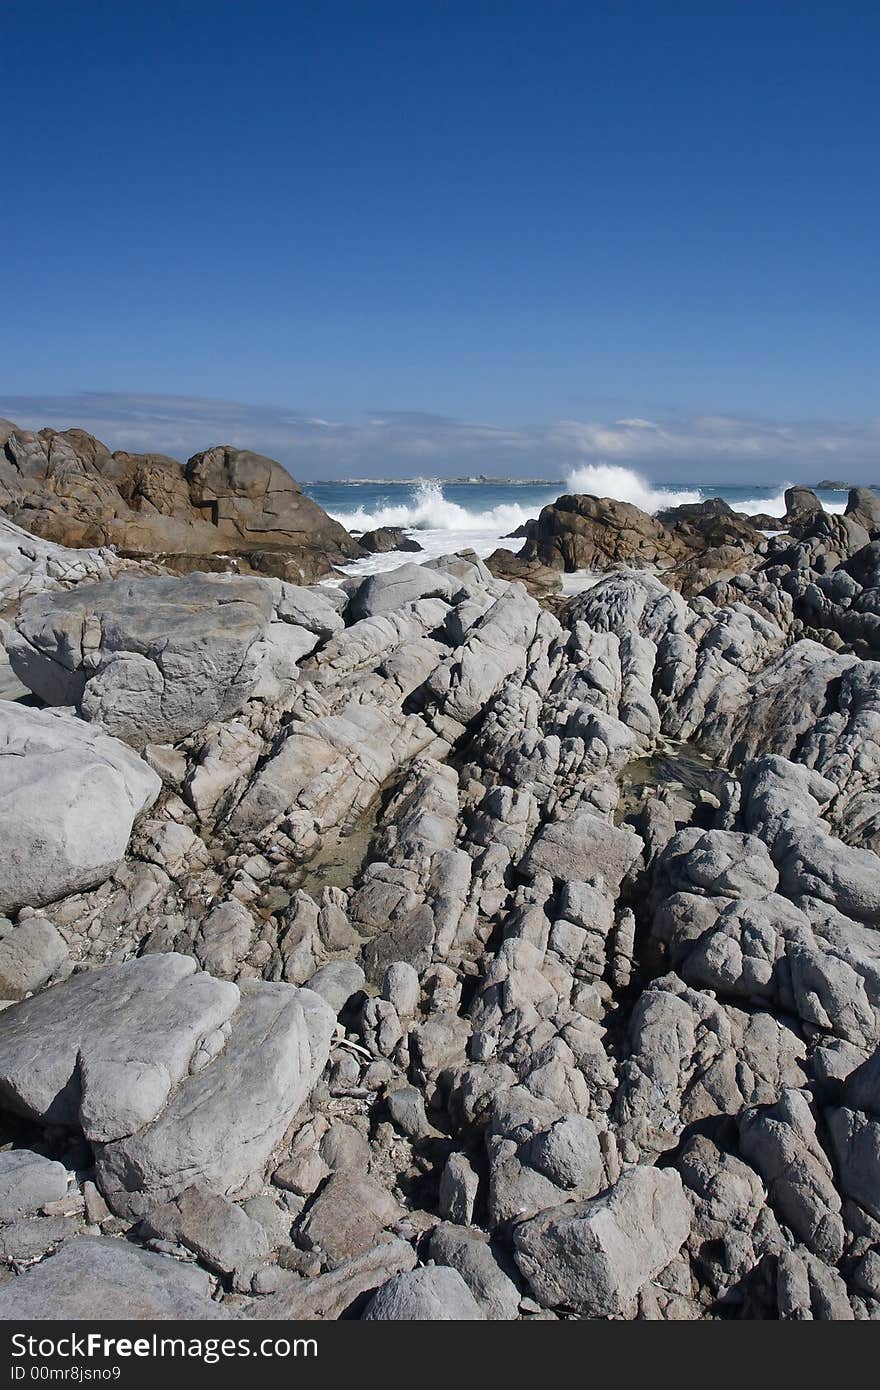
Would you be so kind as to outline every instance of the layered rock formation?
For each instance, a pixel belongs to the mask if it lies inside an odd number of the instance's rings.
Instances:
[[[116,1316],[323,1319],[875,1319],[880,1317],[880,663],[872,659],[880,594],[872,498],[857,496],[845,518],[803,513],[803,534],[748,540],[722,511],[644,525],[626,514],[607,536],[595,507],[576,502],[576,539],[614,569],[555,614],[467,552],[324,589],[255,578],[106,573],[54,554],[62,580],[49,585],[43,553],[18,547],[17,607],[5,640],[32,702],[0,705],[0,828],[9,852],[0,873],[0,1121],[8,1151],[0,1156],[0,1317],[106,1317],[113,1287]],[[700,565],[726,534],[750,563],[685,597],[674,580],[680,563]],[[622,565],[628,535],[644,562],[652,546],[663,573]]]
[[[605,571],[624,565],[660,571],[667,583],[689,596],[700,594],[719,584],[730,584],[760,568],[769,554],[771,565],[780,557],[792,569],[808,570],[817,567],[824,575],[880,535],[880,504],[869,488],[851,488],[844,516],[829,515],[811,489],[795,486],[785,491],[786,512],[783,517],[739,514],[719,498],[668,508],[652,516],[627,503],[584,495],[560,497],[520,530],[526,541],[517,555],[502,549],[489,558],[490,568],[502,577],[521,580],[540,595],[552,591],[546,576],[554,571]],[[842,574],[836,581],[838,590],[848,582]],[[784,534],[768,541],[763,532]]]
[[[195,455],[184,465],[166,456],[109,451],[99,440],[81,430],[29,432],[5,422],[0,434],[0,508],[12,522],[45,539],[70,547],[113,547],[126,556],[159,558],[176,570],[228,568],[231,559],[245,570],[305,583],[327,574],[333,564],[363,554],[348,532],[305,495],[281,465],[261,455],[222,444]]]

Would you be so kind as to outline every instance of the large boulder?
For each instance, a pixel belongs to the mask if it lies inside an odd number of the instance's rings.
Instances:
[[[548,1210],[519,1226],[514,1233],[515,1259],[537,1300],[547,1308],[563,1307],[586,1317],[616,1317],[627,1313],[643,1285],[656,1276],[679,1252],[690,1231],[691,1208],[676,1170],[639,1166],[626,1169],[610,1191],[588,1202],[569,1203]]]
[[[286,985],[249,981],[239,986],[204,975],[189,956],[156,954],[80,975],[0,1013],[0,1106],[29,1119],[82,1131],[95,1150],[97,1181],[115,1212],[139,1216],[198,1182],[224,1195],[237,1190],[262,1167],[312,1088],[327,1059],[336,1017],[315,993]]]
[[[33,536],[0,514],[0,608],[31,595],[54,589],[71,587],[82,582],[95,582],[112,577],[123,570],[133,568],[132,562],[125,561],[108,549],[71,549]]]
[[[20,1217],[35,1214],[45,1205],[66,1198],[68,1189],[68,1174],[64,1166],[31,1150],[21,1149],[0,1152],[0,1222],[13,1221]]]
[[[854,487],[849,490],[845,515],[858,522],[872,535],[880,531],[880,497],[872,488],[862,487]]]
[[[581,569],[603,570],[620,563],[638,566],[672,564],[685,558],[691,548],[658,520],[629,503],[587,495],[565,495],[542,509],[536,521],[529,523],[529,533],[520,554],[524,560],[537,560],[543,565],[568,572]]]
[[[823,515],[824,510],[820,500],[810,488],[803,486],[795,486],[786,489],[784,495],[785,506],[784,529],[797,536],[808,534]]]
[[[305,614],[308,627],[297,621],[301,605],[288,609],[285,586],[276,581],[247,577],[194,574],[184,578],[138,575],[29,599],[22,604],[8,646],[12,667],[21,680],[49,705],[74,704],[84,719],[101,723],[107,731],[136,746],[179,741],[210,721],[230,719],[252,696],[282,697],[298,679],[297,662],[319,643],[314,618]],[[329,599],[325,607],[331,631],[341,623]]]
[[[71,893],[100,884],[114,872],[123,858],[135,818],[152,805],[161,789],[160,777],[125,745],[66,713],[33,709],[0,700],[0,834],[4,845],[0,863],[0,911],[16,910],[24,905],[41,906]]]
[[[216,1320],[228,1317],[220,1305],[212,1301],[208,1274],[193,1265],[141,1249],[119,1239],[82,1237],[65,1243],[59,1252],[0,1287],[0,1320],[112,1321],[117,1320]]]
[[[0,1000],[20,999],[40,988],[57,972],[68,963],[68,946],[52,923],[41,917],[28,918],[16,927],[6,927],[0,922]]]
[[[436,1265],[404,1272],[397,1275],[380,1288],[373,1296],[363,1314],[363,1320],[411,1320],[418,1321],[441,1320],[483,1320],[485,1316],[464,1279],[456,1269],[446,1266]]]
[[[0,505],[12,521],[40,537],[72,547],[111,545],[130,556],[158,556],[182,572],[234,562],[242,568],[304,583],[330,573],[333,565],[364,553],[343,526],[328,516],[275,460],[228,445],[219,445],[193,456],[185,466],[164,455],[110,452],[104,444],[83,430],[29,432],[15,427],[0,434]]]
[[[555,880],[590,880],[600,874],[607,890],[616,895],[623,879],[641,854],[643,847],[640,837],[627,828],[615,826],[588,812],[563,820],[550,822],[537,833],[521,865],[522,873],[532,876],[539,872],[549,873]]]
[[[451,576],[439,570],[413,563],[407,563],[392,570],[371,575],[362,582],[350,599],[350,612],[353,619],[359,620],[391,612],[423,598],[436,597],[450,601],[461,587]]]
[[[420,552],[424,548],[413,538],[409,537],[404,529],[392,526],[385,526],[363,533],[357,538],[362,549],[371,553],[388,553],[396,551],[409,552]]]
[[[648,514],[630,503],[587,495],[567,495],[559,498],[524,527],[526,540],[517,560],[568,572],[579,570],[603,571],[621,566],[663,568],[667,582],[686,593],[695,593],[720,580],[726,580],[755,566],[755,545],[762,539],[752,519],[735,513],[723,500],[717,498]],[[510,563],[503,560],[503,552],[496,552],[492,571],[512,578]]]
[[[743,1155],[760,1174],[766,1183],[771,1203],[784,1222],[812,1253],[833,1264],[841,1259],[846,1238],[841,1212],[841,1200],[835,1188],[833,1169],[817,1135],[816,1124],[807,1099],[800,1091],[784,1090],[777,1104],[744,1111],[739,1118],[740,1147]]]

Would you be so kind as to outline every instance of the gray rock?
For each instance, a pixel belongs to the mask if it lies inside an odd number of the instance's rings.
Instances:
[[[513,1320],[519,1315],[520,1292],[514,1280],[516,1272],[509,1258],[481,1232],[455,1224],[442,1223],[431,1233],[430,1254],[436,1265],[453,1267],[461,1275],[488,1320]]]
[[[268,1241],[268,1247],[272,1252],[290,1243],[292,1219],[291,1213],[282,1203],[265,1194],[259,1194],[242,1202],[239,1209],[261,1227]]]
[[[195,960],[177,954],[150,956],[82,974],[0,1013],[0,1093],[5,1107],[33,1120],[82,1128],[90,1141],[105,1142],[130,1134],[158,1117],[175,1087],[188,1077],[190,1065],[203,1040],[225,1025],[239,1005],[238,988],[197,971]]]
[[[0,834],[5,848],[0,863],[0,911],[14,910],[24,905],[42,906],[68,894],[100,884],[114,872],[123,858],[135,818],[151,806],[162,788],[160,778],[126,746],[66,713],[33,709],[0,700]]]
[[[637,998],[629,1021],[630,1055],[622,1064],[613,1110],[618,1137],[634,1141],[640,1153],[653,1157],[675,1146],[684,1127],[718,1114],[737,1115],[745,1105],[773,1104],[784,1088],[803,1084],[804,1044],[797,1035],[768,1012],[745,1013],[718,1003],[710,994],[685,987],[676,975],[668,975],[654,982]]]
[[[14,524],[4,514],[0,519],[0,605],[4,608],[32,594],[106,579],[130,566],[130,562],[122,560],[110,549],[71,548],[42,539]]]
[[[298,1280],[294,1287],[256,1304],[252,1316],[257,1319],[312,1320],[328,1321],[351,1315],[365,1297],[386,1283],[394,1274],[413,1269],[417,1260],[413,1248],[401,1239],[389,1238],[329,1271],[314,1278]]]
[[[20,999],[29,993],[39,990],[68,960],[67,944],[50,921],[37,917],[23,922],[0,939],[0,999]]]
[[[853,1286],[875,1300],[880,1301],[880,1253],[876,1250],[869,1250],[862,1257],[853,1271],[852,1278]]]
[[[757,837],[728,831],[714,830],[702,832],[687,829],[672,838],[660,858],[658,872],[664,885],[667,881],[672,891],[694,892],[732,898],[762,897],[775,891],[779,877],[766,847]]]
[[[777,1236],[776,1224],[766,1205],[766,1193],[758,1174],[740,1158],[721,1149],[704,1135],[695,1135],[687,1141],[676,1165],[695,1209],[689,1244],[701,1281],[707,1283],[715,1297],[724,1292],[753,1270],[758,1261],[758,1252],[769,1239]]]
[[[582,1115],[568,1115],[556,1122],[551,1128],[536,1135],[528,1144],[525,1154],[528,1163],[561,1187],[580,1190],[583,1195],[593,1196],[603,1185],[604,1171],[598,1133],[593,1121]]]
[[[492,1136],[487,1142],[490,1165],[488,1203],[488,1226],[490,1230],[504,1233],[514,1223],[523,1221],[546,1209],[554,1209],[570,1197],[570,1193],[533,1168],[518,1154],[516,1142]]]
[[[408,536],[402,528],[390,526],[384,526],[361,534],[357,541],[363,549],[371,553],[386,553],[394,551],[401,551],[418,552],[423,550],[420,544]]]
[[[337,1016],[349,999],[363,988],[365,981],[364,972],[357,962],[350,960],[334,960],[319,968],[306,982],[305,987],[317,993],[328,1005]]]
[[[268,1158],[311,1091],[327,1061],[335,1019],[327,1005],[313,992],[282,984],[246,982],[240,986],[240,1000],[224,1048],[182,1082],[153,1123],[100,1149],[96,1164],[99,1185],[112,1208],[120,1215],[137,1216],[155,1203],[174,1196],[195,1180],[226,1194],[238,1191],[247,1180],[262,1174]]]
[[[68,1174],[64,1166],[29,1150],[0,1151],[0,1222],[7,1222],[36,1212],[46,1204],[64,1198],[68,1190]]]
[[[393,1005],[400,1019],[412,1018],[418,1009],[420,994],[419,976],[411,964],[404,961],[390,963],[385,972],[381,988],[381,997]]]
[[[815,1122],[806,1097],[799,1091],[785,1090],[776,1105],[744,1111],[739,1120],[740,1147],[744,1156],[762,1176],[767,1186],[771,1202],[780,1217],[811,1252],[831,1263],[837,1263],[843,1252],[845,1239],[840,1199],[835,1189],[831,1165],[817,1138]]]
[[[350,599],[349,612],[355,621],[387,613],[420,599],[434,597],[451,601],[461,586],[446,574],[412,563],[407,563],[392,570],[375,574],[364,580]]]
[[[671,1262],[690,1233],[691,1209],[677,1172],[640,1166],[624,1170],[617,1183],[604,1195],[587,1202],[570,1203],[543,1213],[514,1230],[515,1263],[543,1307],[570,1309],[585,1317],[616,1317],[626,1314],[643,1285]]]
[[[98,722],[110,733],[139,748],[148,743],[175,743],[213,720],[229,719],[253,696],[279,697],[290,691],[297,678],[297,662],[317,646],[318,635],[285,618],[281,584],[276,580],[197,572],[181,578],[138,575],[29,599],[22,604],[8,648],[15,674],[48,704],[74,704],[85,719]]]
[[[355,1127],[342,1121],[335,1121],[320,1141],[320,1156],[332,1171],[359,1169],[366,1171],[370,1163],[372,1155],[369,1143]]]
[[[208,914],[201,923],[193,945],[194,954],[205,971],[221,978],[235,977],[241,963],[248,954],[255,929],[254,919],[244,905],[234,899],[216,905]]]
[[[601,874],[607,890],[616,896],[622,880],[637,860],[643,848],[641,839],[629,829],[614,826],[594,815],[580,814],[565,820],[551,822],[537,833],[521,865],[522,872],[531,876],[543,870],[557,880],[587,880]]]
[[[89,1224],[98,1225],[111,1216],[109,1208],[94,1183],[87,1179],[82,1186],[86,1220]]]
[[[317,994],[281,984],[248,982],[239,987],[198,972],[191,957],[157,954],[80,975],[0,1013],[0,1098],[5,1107],[32,1119],[82,1129],[96,1150],[97,1183],[117,1215],[139,1216],[199,1181],[228,1194],[261,1169],[314,1084],[327,1059],[335,1018]]]
[[[298,1238],[305,1247],[320,1252],[328,1267],[334,1268],[369,1249],[376,1241],[380,1232],[400,1219],[402,1211],[387,1190],[365,1172],[342,1170],[333,1174],[317,1196],[300,1224]]]
[[[812,824],[794,824],[786,826],[775,839],[773,854],[780,868],[782,890],[791,895],[805,893],[830,903],[842,913],[875,926],[880,925],[880,857],[871,850],[853,847],[832,836],[819,821]]]
[[[192,1251],[207,1268],[221,1275],[229,1275],[239,1266],[266,1256],[271,1245],[263,1226],[225,1197],[204,1187],[193,1186],[186,1189],[175,1198],[152,1209],[142,1223],[142,1234],[160,1240],[174,1242]]]
[[[336,588],[320,585],[308,586],[286,583],[281,585],[281,596],[276,602],[277,615],[284,621],[295,625],[322,638],[329,638],[344,629],[345,623],[342,614],[347,605],[347,596]]]
[[[388,1091],[387,1100],[390,1115],[396,1126],[411,1139],[416,1140],[426,1137],[434,1132],[427,1118],[424,1100],[419,1090],[413,1086],[404,1086]]]
[[[417,1321],[440,1320],[484,1320],[484,1314],[458,1270],[445,1266],[429,1266],[399,1274],[380,1288],[370,1301],[363,1315],[363,1320],[412,1320]]]
[[[84,1227],[75,1215],[62,1216],[58,1215],[51,1216],[43,1215],[18,1219],[0,1229],[0,1264],[19,1268],[31,1264],[58,1249],[66,1242],[84,1234]]]
[[[846,1083],[845,1093],[848,1104],[853,1108],[862,1110],[875,1117],[880,1118],[880,1048],[877,1048],[868,1059],[849,1074]]]
[[[118,1239],[85,1237],[66,1242],[60,1251],[0,1288],[0,1319],[21,1321],[36,1320],[78,1321],[224,1319],[227,1315],[221,1306],[211,1300],[209,1275],[195,1267],[136,1247]]]
[[[872,1216],[876,1221],[880,1223],[880,1191],[876,1177],[880,1169],[880,1120],[842,1105],[831,1109],[825,1114],[840,1191]]]
[[[331,1170],[313,1146],[313,1140],[307,1144],[301,1143],[298,1135],[290,1158],[284,1161],[272,1174],[272,1182],[283,1190],[293,1192],[305,1198],[312,1195],[330,1174]]]
[[[444,1166],[440,1181],[438,1205],[441,1214],[449,1221],[468,1226],[473,1218],[473,1213],[479,1185],[478,1176],[464,1153],[455,1151],[451,1154]]]
[[[461,646],[435,669],[426,683],[426,690],[445,714],[462,724],[467,724],[481,713],[490,699],[499,691],[507,678],[526,666],[528,650],[535,637],[541,612],[539,605],[519,584],[508,587],[469,629]]]

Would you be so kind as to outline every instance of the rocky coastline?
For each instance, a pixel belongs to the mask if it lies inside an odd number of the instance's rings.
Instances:
[[[792,489],[779,525],[758,525],[716,502],[652,517],[608,498],[561,497],[528,526],[520,552],[463,553],[324,585],[335,565],[365,552],[270,459],[220,445],[187,462],[113,453],[81,431],[27,433],[9,426],[0,437],[0,1002],[0,1317],[428,1320],[713,1319],[873,1320],[880,1317],[880,498],[854,488],[844,516],[826,514],[808,489]],[[599,572],[591,589],[562,601],[553,578],[582,567]]]

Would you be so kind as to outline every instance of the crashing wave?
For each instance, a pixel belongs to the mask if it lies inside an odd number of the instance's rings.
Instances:
[[[407,502],[400,504],[388,504],[369,511],[362,507],[346,512],[330,512],[333,517],[351,531],[358,532],[389,526],[418,531],[442,531],[457,532],[490,531],[500,535],[515,529],[536,515],[539,504],[524,507],[515,503],[504,503],[483,511],[472,511],[446,498],[440,481],[431,479],[418,482]]]
[[[587,465],[574,469],[567,475],[567,491],[576,494],[585,494],[629,503],[650,514],[663,508],[692,503],[699,503],[705,495],[701,489],[676,490],[668,487],[656,488],[634,470],[622,466],[599,463]]]
[[[733,504],[735,510],[752,515],[760,513],[775,517],[784,517],[786,511],[785,490],[792,485],[787,483],[780,488],[779,492],[771,497],[755,498],[738,501]],[[830,502],[822,500],[822,506],[827,513],[844,514],[846,502]]]
[[[556,500],[554,492],[525,506],[515,502],[504,502],[483,510],[470,509],[446,497],[438,479],[423,479],[416,483],[406,501],[350,510],[331,510],[330,514],[350,531],[357,533],[383,527],[398,527],[408,531],[487,535],[503,538],[536,516],[541,507]],[[666,508],[700,501],[715,494],[711,487],[682,489],[653,485],[636,471],[619,465],[591,464],[573,469],[567,476],[565,490],[569,493],[591,495],[629,503],[650,514]],[[734,510],[750,514],[761,513],[782,517],[785,511],[784,486],[775,496],[733,501]],[[825,510],[842,514],[845,502],[825,502]]]

